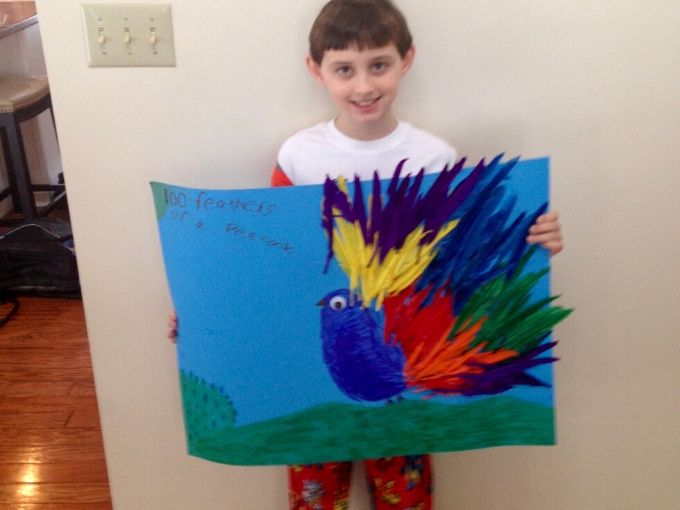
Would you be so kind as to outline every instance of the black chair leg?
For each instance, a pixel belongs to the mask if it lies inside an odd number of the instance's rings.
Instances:
[[[19,124],[15,119],[13,119],[4,126],[7,142],[7,147],[9,154],[10,168],[7,170],[14,175],[16,184],[19,212],[26,220],[31,220],[37,217],[37,212],[32,192],[32,187]]]
[[[16,179],[12,170],[12,162],[8,148],[9,144],[6,133],[6,129],[0,126],[0,142],[4,148],[3,152],[5,168],[7,173],[8,187],[3,192],[3,201],[5,197],[11,198],[13,212],[19,213],[19,199],[17,191]]]

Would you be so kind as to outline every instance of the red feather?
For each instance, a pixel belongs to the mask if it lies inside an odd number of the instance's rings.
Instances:
[[[384,301],[385,324],[385,342],[397,342],[403,349],[406,359],[404,374],[409,386],[414,387],[418,391],[446,394],[459,393],[469,384],[464,375],[483,373],[488,366],[519,355],[516,351],[504,349],[485,351],[485,343],[481,343],[471,349],[470,346],[483,323],[484,318],[457,333],[454,338],[448,338],[457,320],[453,313],[453,296],[444,289],[440,289],[427,307],[421,308],[422,303],[430,293],[430,289],[424,289],[416,294],[413,286],[397,294],[389,297]]]

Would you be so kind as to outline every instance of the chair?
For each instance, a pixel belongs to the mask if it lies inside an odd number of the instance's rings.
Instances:
[[[25,220],[30,220],[46,214],[66,195],[64,184],[32,184],[30,176],[20,127],[21,123],[34,117],[49,108],[54,126],[54,116],[52,111],[51,98],[47,78],[43,76],[34,77],[0,76],[0,138],[5,158],[5,165],[7,172],[8,186],[0,191],[0,203],[11,196],[14,210]],[[36,206],[34,193],[42,191],[53,192],[48,204],[40,208]]]

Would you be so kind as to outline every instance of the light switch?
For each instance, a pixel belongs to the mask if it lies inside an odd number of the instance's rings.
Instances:
[[[86,40],[89,67],[138,67],[175,66],[175,57],[170,4],[81,4]]]

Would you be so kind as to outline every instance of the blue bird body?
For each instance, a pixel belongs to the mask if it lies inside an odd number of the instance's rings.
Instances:
[[[374,401],[387,400],[402,393],[407,387],[403,372],[405,357],[402,349],[398,344],[388,343],[383,340],[383,330],[384,318],[382,312],[362,307],[360,302],[350,303],[349,290],[343,289],[329,293],[322,301],[321,322],[324,360],[335,383],[347,395],[354,400]]]

